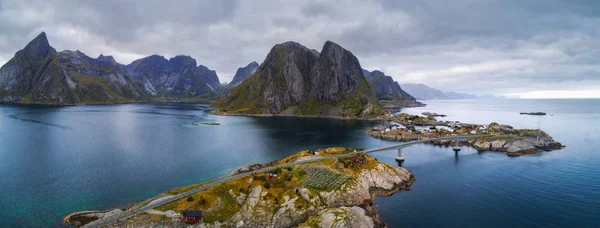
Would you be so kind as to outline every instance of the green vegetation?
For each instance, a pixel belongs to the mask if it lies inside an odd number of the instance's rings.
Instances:
[[[303,200],[298,189],[306,188],[311,195],[317,195],[319,191],[329,191],[339,189],[347,182],[349,187],[354,179],[363,169],[374,169],[379,163],[375,159],[365,155],[347,157],[348,161],[355,164],[349,164],[348,168],[344,168],[338,159],[327,159],[294,166],[274,169],[272,172],[277,176],[269,179],[268,173],[260,173],[232,180],[195,193],[187,197],[156,208],[161,211],[173,210],[179,212],[190,210],[203,210],[205,223],[223,222],[229,219],[243,208],[238,202],[238,198],[243,195],[248,196],[258,187],[264,192],[258,197],[266,203],[264,210],[273,211],[278,210],[280,204],[284,202],[284,197],[297,198],[293,206],[299,209],[312,206],[313,202]],[[351,148],[336,147],[317,150],[319,156],[325,156],[348,153],[361,150]],[[304,150],[273,164],[278,165],[295,161],[301,157],[317,156],[307,150]],[[193,185],[169,190],[167,194],[181,193],[207,183]],[[356,163],[356,159],[364,159],[364,163]],[[156,219],[168,219],[160,216]]]
[[[307,178],[303,181],[304,185],[312,187],[318,189],[322,190],[331,189],[337,189],[351,177],[349,175],[343,174],[326,167],[312,165],[308,165],[303,167],[303,171],[307,173]]]

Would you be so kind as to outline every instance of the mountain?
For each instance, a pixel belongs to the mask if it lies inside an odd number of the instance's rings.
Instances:
[[[24,49],[17,52],[13,58],[0,68],[0,96],[3,102],[45,104],[56,104],[97,103],[134,101],[141,95],[130,79],[121,73],[116,67],[101,61],[87,57],[83,53],[66,51],[58,53],[49,44],[46,34],[42,32],[28,44]]]
[[[339,116],[366,117],[378,115],[385,113],[364,76],[358,59],[350,52],[334,42],[326,41],[320,53],[295,42],[287,42],[275,45],[254,74],[232,89],[228,96],[219,102],[216,106],[219,112],[227,114],[265,114]]]
[[[157,55],[153,55],[134,61],[126,67],[127,73],[132,77],[145,92],[155,96],[164,97],[196,97],[198,96],[207,98],[216,96],[220,94],[220,83],[216,72],[202,65],[197,65],[196,60],[189,56],[182,55],[178,55],[168,60],[162,56]]]
[[[145,95],[125,73],[121,71],[116,61],[105,61],[88,57],[83,53],[79,51],[70,51],[66,50],[58,54],[63,70],[69,79],[73,81],[75,85],[72,89],[79,99],[74,103],[96,103],[115,102],[134,101]]]
[[[390,76],[386,76],[383,72],[375,70],[371,72],[366,76],[369,83],[373,89],[376,97],[380,100],[395,101],[414,102],[417,100],[408,93],[404,91],[398,83]],[[368,72],[369,71],[363,70],[364,71]]]
[[[409,83],[407,84],[402,84],[402,88],[410,94],[411,94],[416,98],[420,100],[434,100],[449,99],[449,98],[444,92],[440,90],[434,89],[423,84],[417,84]]]
[[[417,84],[410,83],[406,84],[401,84],[402,88],[409,93],[415,97],[420,100],[440,100],[463,99],[500,99],[505,98],[501,96],[485,95],[480,96],[471,94],[454,92],[446,92],[436,89],[427,86],[423,84]]]
[[[161,56],[155,55],[134,61],[128,65],[119,64],[112,56],[102,54],[97,58],[92,58],[79,51],[71,51],[67,50],[57,53],[55,49],[50,46],[46,34],[42,32],[21,50],[17,52],[13,58],[0,68],[0,102],[67,105],[85,103],[108,103],[133,102],[145,100],[168,99],[180,99],[186,101],[206,101],[221,95],[223,90],[216,73],[205,66],[196,64],[196,60],[188,56],[179,55],[168,60]]]
[[[230,87],[234,87],[238,85],[248,77],[254,73],[258,69],[259,65],[257,62],[254,61],[250,63],[247,66],[238,68],[234,77],[232,81],[228,84]]]

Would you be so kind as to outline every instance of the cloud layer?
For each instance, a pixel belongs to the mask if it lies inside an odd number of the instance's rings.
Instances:
[[[79,50],[93,57],[103,54],[113,55],[117,61],[127,64],[136,59],[153,54],[160,54],[168,58],[178,54],[186,54],[196,58],[199,63],[217,71],[221,81],[230,81],[237,68],[253,61],[261,62],[274,44],[294,40],[319,51],[326,40],[335,41],[353,52],[359,59],[363,67],[370,70],[382,70],[400,82],[422,83],[441,89],[476,93],[507,94],[526,94],[532,91],[600,91],[600,13],[600,1],[562,1],[556,0],[539,1],[507,0],[502,1],[470,0],[442,1],[425,0],[417,1],[397,0],[365,1],[319,1],[309,0],[287,1],[239,1],[231,0],[209,1],[96,1],[54,0],[32,1],[0,0],[0,65],[4,63],[41,31],[46,31],[52,45],[58,50]]]

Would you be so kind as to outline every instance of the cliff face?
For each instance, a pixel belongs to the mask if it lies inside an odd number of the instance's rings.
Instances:
[[[215,71],[211,70],[206,67],[201,65],[197,66],[196,60],[188,56],[179,55],[168,60],[162,56],[154,55],[137,60],[126,66],[128,74],[137,81],[139,86],[145,89],[145,92],[155,95],[159,95],[165,97],[189,97],[200,96],[213,97],[219,94],[220,83]]]
[[[412,96],[403,90],[397,82],[393,80],[393,78],[389,76],[386,76],[383,72],[379,71],[372,71],[367,78],[369,83],[372,87],[376,97],[381,100],[387,100],[410,101],[416,101],[416,99]]]
[[[71,90],[75,86],[63,70],[55,49],[50,46],[47,39],[46,34],[42,32],[23,49],[17,52],[13,58],[0,68],[0,96],[3,102],[30,103],[73,104],[79,100],[76,94]]]
[[[263,63],[254,74],[232,90],[230,94],[217,107],[220,111],[225,112],[247,114],[285,114],[308,115],[343,116],[359,117],[380,114],[384,112],[379,105],[364,76],[357,58],[351,53],[335,43],[329,41],[324,44],[321,54],[294,42],[288,42],[276,45],[271,50]]]
[[[121,71],[118,63],[111,58],[105,58],[102,56],[98,59],[93,59],[78,51],[61,51],[58,55],[64,71],[73,82],[74,86],[72,89],[79,99],[79,102],[87,102],[98,103],[111,102],[134,101],[139,99],[145,95],[135,84],[128,75]]]
[[[230,87],[234,87],[240,84],[248,77],[254,73],[255,73],[259,66],[260,65],[256,62],[254,61],[247,65],[248,66],[238,68],[235,75],[233,79],[229,84]]]

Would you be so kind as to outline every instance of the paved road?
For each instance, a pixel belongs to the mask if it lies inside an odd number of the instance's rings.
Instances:
[[[196,188],[176,195],[164,197],[151,202],[135,210],[104,219],[97,220],[84,226],[91,228],[100,227],[111,224],[117,221],[133,216],[137,214],[180,199],[222,183],[235,179],[258,173],[262,173],[274,170],[274,169],[296,165],[326,159],[344,157],[355,155],[361,153],[370,153],[404,147],[411,145],[430,141],[447,140],[462,140],[472,138],[483,137],[480,135],[472,135],[468,136],[460,136],[440,138],[436,138],[405,142],[390,146],[379,148],[342,154],[329,156],[316,157],[316,158],[269,167],[234,175],[222,177],[213,180],[213,182],[200,186]]]

